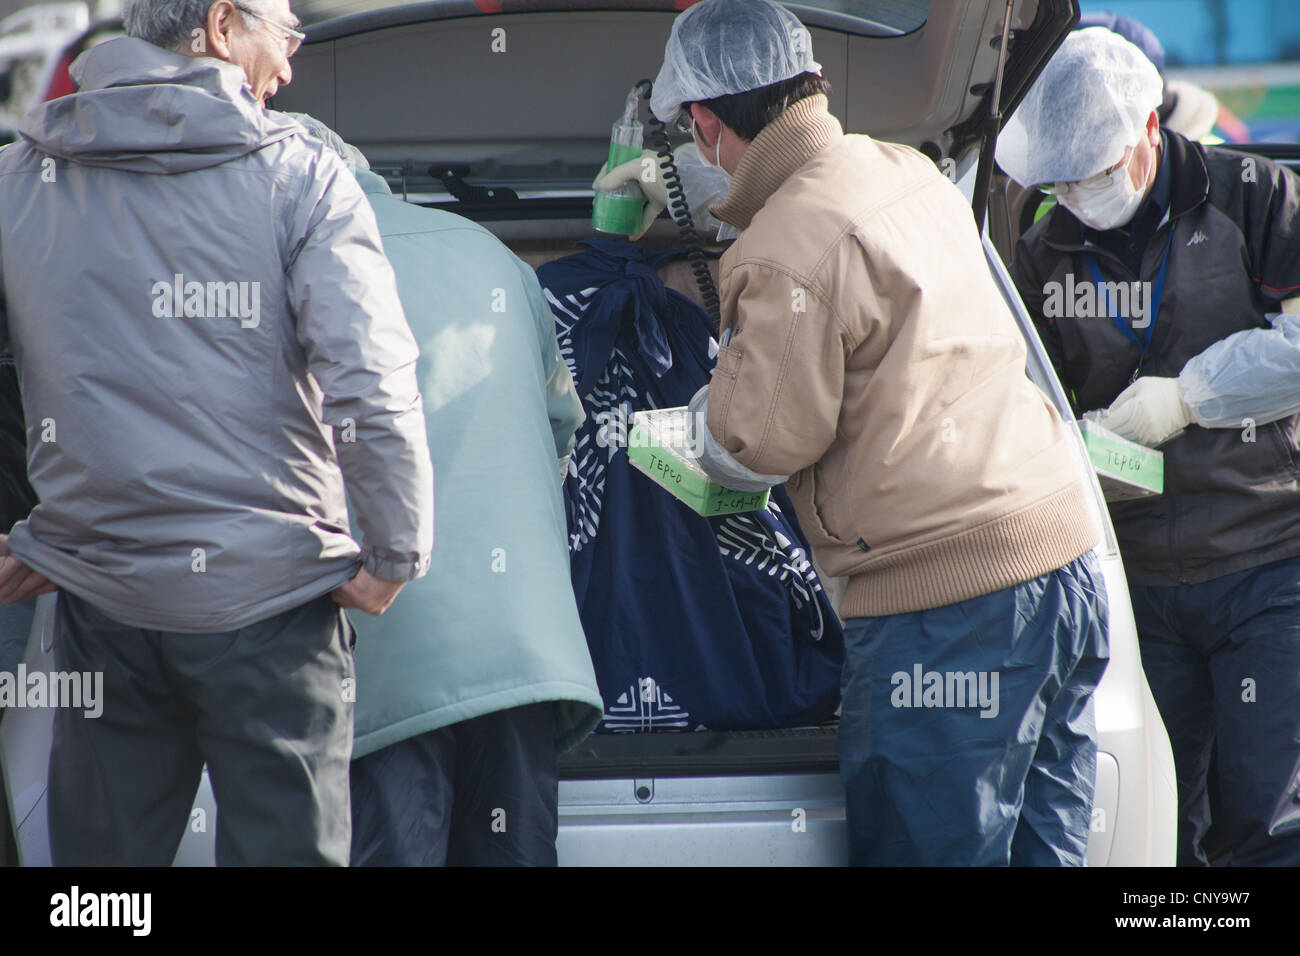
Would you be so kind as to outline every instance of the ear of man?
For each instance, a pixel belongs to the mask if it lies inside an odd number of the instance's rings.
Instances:
[[[724,125],[716,114],[701,103],[692,103],[689,108],[695,123],[695,127],[698,133],[701,145],[711,150],[715,150]]]
[[[220,0],[209,8],[205,21],[205,34],[203,48],[199,50],[185,50],[192,55],[211,56],[228,62],[233,59],[232,34],[238,12],[234,5],[228,0]]]

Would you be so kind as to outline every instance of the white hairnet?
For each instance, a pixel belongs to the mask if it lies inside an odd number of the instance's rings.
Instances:
[[[1122,159],[1125,148],[1136,145],[1148,116],[1161,105],[1164,84],[1154,65],[1138,47],[1102,26],[1070,33],[999,134],[996,160],[1011,178],[1023,186],[1057,182],[1076,182],[1095,176]]]
[[[820,73],[821,67],[813,58],[810,33],[793,14],[771,0],[702,0],[676,17],[666,46],[663,66],[654,82],[650,106],[654,115],[667,124],[675,121],[684,103],[700,101],[761,88],[809,72]]]

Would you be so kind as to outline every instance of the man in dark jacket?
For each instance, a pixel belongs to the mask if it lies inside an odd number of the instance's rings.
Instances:
[[[1207,778],[1212,751],[1217,754],[1222,805],[1217,808],[1234,864],[1294,864],[1300,861],[1300,459],[1300,327],[1287,300],[1300,294],[1300,184],[1290,172],[1263,159],[1201,146],[1159,127],[1160,79],[1138,48],[1108,31],[1094,28],[1071,35],[1011,119],[998,150],[999,163],[1021,185],[1045,187],[1061,204],[1026,233],[1017,247],[1012,274],[1078,412],[1098,411],[1105,427],[1164,452],[1165,494],[1110,506],[1129,580],[1147,676],[1170,735],[1179,778],[1179,863],[1206,864],[1202,841],[1210,823]]]

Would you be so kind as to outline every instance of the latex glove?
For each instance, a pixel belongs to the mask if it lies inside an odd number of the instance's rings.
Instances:
[[[1126,388],[1100,417],[1099,423],[1104,427],[1127,439],[1149,447],[1156,447],[1176,435],[1193,422],[1191,412],[1183,401],[1177,378],[1147,376],[1138,379]]]
[[[669,199],[665,177],[668,167],[654,150],[644,149],[640,158],[628,161],[609,171],[607,163],[602,166],[592,185],[593,189],[611,191],[629,182],[638,187],[647,200],[643,215],[640,231],[630,238],[636,240],[645,234],[658,216],[668,205]]]

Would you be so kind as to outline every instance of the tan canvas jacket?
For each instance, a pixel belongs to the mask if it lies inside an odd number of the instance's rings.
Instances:
[[[821,94],[793,105],[754,139],[739,163],[730,193],[713,214],[745,230],[721,260],[723,331],[729,330],[709,388],[707,424],[712,435],[740,464],[757,473],[785,475],[803,528],[825,572],[851,578],[840,611],[845,618],[909,612],[951,604],[1033,579],[1071,562],[1099,542],[1100,527],[1068,432],[1051,403],[1026,376],[1026,345],[988,269],[970,208],[957,188],[916,150],[844,133]]]

